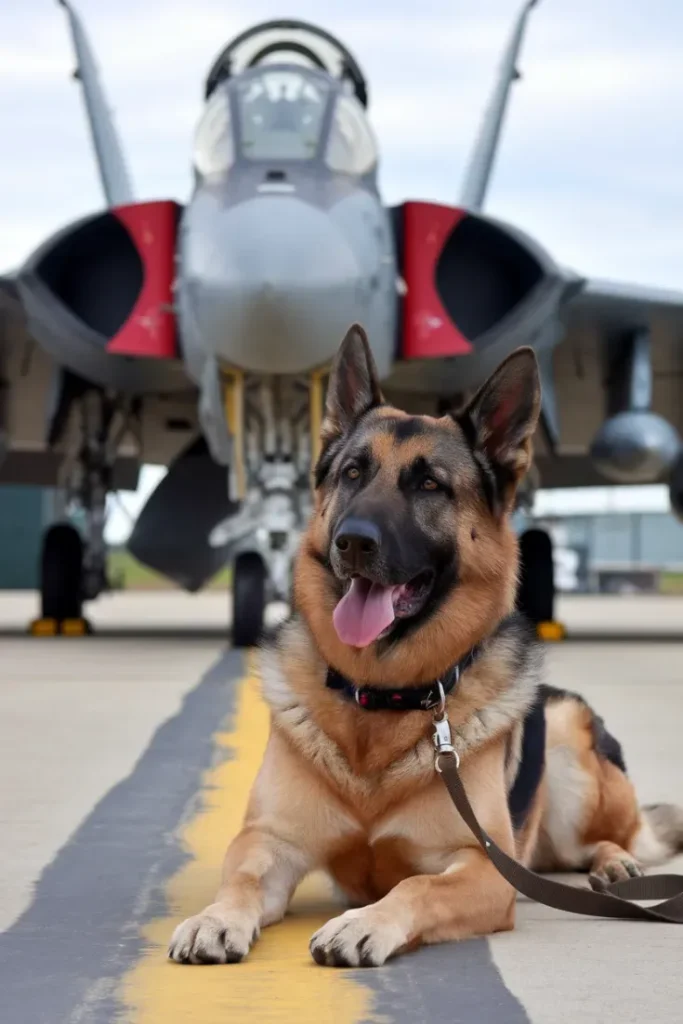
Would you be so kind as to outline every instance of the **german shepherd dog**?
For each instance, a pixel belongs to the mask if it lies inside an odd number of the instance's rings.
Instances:
[[[460,413],[438,417],[410,415],[384,402],[365,332],[354,324],[343,341],[331,373],[322,432],[322,450],[315,472],[315,508],[294,571],[296,614],[263,658],[263,689],[271,711],[271,729],[262,765],[253,787],[243,829],[228,847],[216,902],[175,929],[168,954],[174,961],[191,964],[236,962],[245,957],[263,927],[282,919],[298,882],[312,869],[325,868],[349,898],[351,908],[328,922],[311,938],[310,951],[318,965],[375,966],[414,947],[513,928],[516,893],[496,870],[454,808],[434,766],[431,711],[443,696],[464,786],[482,826],[504,851],[537,870],[587,869],[606,883],[642,873],[640,865],[658,863],[683,846],[683,811],[667,805],[640,809],[618,744],[580,696],[542,686],[540,649],[533,632],[514,612],[518,570],[517,542],[509,523],[516,487],[529,467],[540,402],[537,364],[531,348],[511,354]]]

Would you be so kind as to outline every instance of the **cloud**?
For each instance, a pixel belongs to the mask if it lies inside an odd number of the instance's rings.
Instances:
[[[680,206],[679,168],[683,157],[683,136],[672,127],[671,112],[683,106],[683,9],[673,0],[627,0],[616,8],[611,0],[554,0],[534,10],[521,62],[524,78],[515,90],[487,206],[493,214],[513,220],[548,246],[557,258],[602,277],[634,277],[644,283],[682,287],[683,243],[672,212]],[[354,0],[329,5],[322,19],[317,0],[299,0],[288,14],[323,23],[355,52],[369,77],[372,119],[382,147],[381,180],[390,203],[408,196],[455,202],[470,148],[504,44],[519,6],[516,0],[490,0],[453,5],[442,0],[424,0],[418,13],[409,0],[378,0],[370,6]],[[96,53],[139,195],[186,197],[191,187],[190,148],[193,129],[201,111],[203,80],[213,59],[231,37],[252,23],[281,14],[274,0],[253,0],[247,16],[222,0],[195,0],[190,18],[186,0],[104,3],[100,0],[80,0],[79,9]],[[51,231],[102,204],[78,88],[69,78],[74,63],[64,17],[56,5],[16,5],[5,15],[0,53],[0,135],[5,143],[0,178],[3,230],[0,240],[0,266],[16,264]]]
[[[602,276],[634,276],[646,283],[680,286],[683,273],[683,244],[671,213],[680,203],[679,167],[683,156],[683,139],[671,126],[671,112],[683,103],[683,62],[681,58],[683,11],[670,0],[650,0],[645,17],[640,0],[629,0],[616,9],[610,0],[555,0],[534,11],[521,62],[524,78],[515,89],[488,202],[492,214],[513,220],[540,239],[560,259]],[[329,6],[324,21],[357,54],[370,82],[372,119],[382,147],[381,180],[390,203],[409,196],[455,202],[471,145],[518,3],[508,0],[454,5],[426,0],[418,18],[408,0],[364,6],[355,1]],[[278,14],[270,0],[252,2],[248,19],[220,0],[197,0],[188,19],[186,2],[106,3],[82,0],[78,7],[93,44],[140,196],[187,196],[191,185],[190,148],[194,126],[201,111],[203,81],[210,64],[229,38],[252,22]],[[69,78],[74,60],[64,19],[56,5],[15,7],[6,17],[0,55],[0,130],[8,155],[0,168],[0,201],[3,207],[0,265],[16,264],[51,231],[102,204],[78,88]],[[295,15],[314,21],[321,19],[316,2],[295,3]]]

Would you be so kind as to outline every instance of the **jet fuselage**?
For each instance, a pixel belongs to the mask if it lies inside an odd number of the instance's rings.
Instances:
[[[357,319],[367,325],[381,372],[388,372],[395,352],[397,270],[390,216],[380,201],[376,180],[377,150],[361,104],[325,72],[288,65],[269,65],[244,72],[234,79],[219,83],[210,97],[196,135],[194,156],[196,184],[181,221],[179,242],[178,311],[183,352],[190,373],[200,383],[206,358],[215,358],[219,364],[257,374],[301,374],[328,363],[349,323]]]

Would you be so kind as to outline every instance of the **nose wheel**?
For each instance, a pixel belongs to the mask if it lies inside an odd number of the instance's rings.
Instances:
[[[263,634],[266,601],[287,602],[291,597],[293,563],[301,532],[311,506],[310,475],[322,419],[323,371],[315,372],[310,380],[269,377],[248,378],[236,371],[225,371],[223,382],[224,415],[230,442],[229,497],[240,508],[211,536],[236,553],[233,568],[233,645],[240,648],[254,646]]]
[[[251,647],[257,643],[263,633],[266,598],[266,565],[261,555],[256,552],[242,552],[235,559],[233,573],[233,643],[235,647]]]

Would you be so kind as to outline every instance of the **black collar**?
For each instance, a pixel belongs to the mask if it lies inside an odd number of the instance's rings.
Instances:
[[[419,687],[380,688],[369,686],[357,687],[334,668],[328,667],[326,685],[330,689],[340,691],[345,698],[354,702],[364,710],[392,710],[396,711],[429,710],[439,707],[442,697],[453,691],[459,680],[461,673],[470,666],[479,654],[479,647],[474,647],[457,663],[449,668],[441,678]]]

